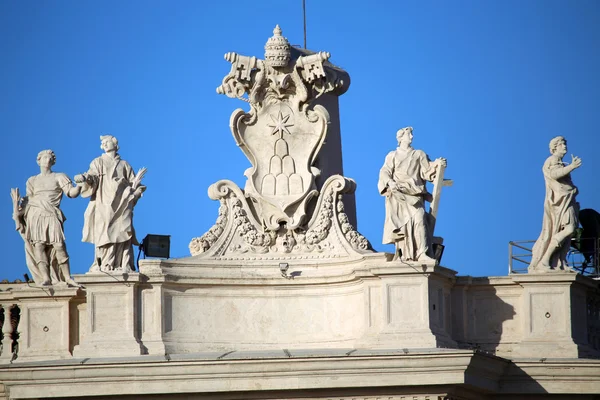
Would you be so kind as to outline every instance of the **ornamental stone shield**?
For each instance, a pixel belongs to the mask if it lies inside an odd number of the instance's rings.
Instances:
[[[251,110],[247,113],[238,108],[232,115],[230,126],[236,142],[253,166],[246,171],[245,195],[255,203],[259,219],[267,229],[276,230],[283,225],[288,229],[294,229],[302,224],[306,218],[305,208],[308,201],[316,194],[315,178],[320,172],[313,164],[326,136],[329,117],[325,107],[310,104],[314,99],[343,85],[343,81],[337,77],[335,70],[325,65],[330,56],[326,51],[302,55],[292,61],[290,44],[277,26],[272,37],[266,43],[264,60],[228,52],[224,58],[232,64],[231,70],[216,92],[250,103]]]
[[[322,183],[317,191],[316,178],[322,173],[315,165],[316,159],[324,143],[330,118],[325,107],[314,102],[322,95],[332,92],[339,95],[348,88],[349,74],[328,62],[330,54],[326,52],[315,53],[305,49],[292,48],[277,26],[265,46],[265,60],[230,52],[224,55],[232,68],[216,92],[249,103],[250,110],[235,109],[230,120],[230,128],[236,143],[247,157],[252,166],[245,171],[246,182],[243,190],[229,180],[218,181],[209,188],[209,196],[221,203],[216,223],[201,237],[193,238],[189,245],[191,254],[205,259],[227,260],[288,259],[295,256],[304,259],[318,259],[354,256],[371,251],[370,243],[351,225],[342,200],[344,195],[354,193],[355,182],[340,175],[322,176]]]
[[[304,204],[316,193],[314,180],[319,171],[312,165],[326,135],[328,115],[322,107],[313,112],[315,117],[311,122],[305,113],[293,109],[288,101],[268,105],[260,110],[255,124],[246,125],[243,111],[233,114],[231,128],[235,139],[254,167],[246,171],[247,180],[245,189],[246,195],[254,200],[259,207],[265,226],[275,227],[284,222],[293,229],[301,223],[304,216]]]

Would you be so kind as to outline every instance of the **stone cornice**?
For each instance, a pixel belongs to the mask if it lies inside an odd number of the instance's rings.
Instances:
[[[384,350],[379,351],[340,349],[341,350],[288,351],[212,353],[104,359],[77,359],[49,362],[13,364],[0,367],[0,380],[7,386],[10,398],[46,398],[70,396],[74,393],[81,397],[108,395],[219,392],[269,390],[311,390],[316,389],[390,387],[421,385],[425,386],[454,385],[467,387],[471,390],[486,392],[496,391],[501,377],[508,364],[506,360],[493,356],[466,350],[451,350],[435,349],[409,352]]]

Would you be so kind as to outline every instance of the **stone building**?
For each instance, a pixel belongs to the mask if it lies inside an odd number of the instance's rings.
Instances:
[[[62,285],[40,286],[24,283],[0,284],[2,347],[0,355],[0,398],[15,399],[89,398],[94,399],[405,399],[595,399],[600,391],[600,299],[596,280],[569,271],[535,272],[498,277],[463,277],[433,261],[406,260],[404,256],[373,252],[368,240],[355,229],[354,181],[342,175],[337,97],[348,89],[349,75],[329,62],[330,55],[291,48],[278,27],[267,43],[264,61],[230,52],[224,57],[233,65],[216,92],[249,102],[250,111],[234,110],[230,125],[237,144],[252,163],[244,190],[227,180],[214,183],[208,194],[221,203],[216,221],[207,233],[190,241],[191,257],[164,260],[150,259],[140,261],[140,271],[93,271],[73,277],[81,287]],[[443,185],[443,177],[438,169],[433,196]],[[431,231],[432,245],[444,242]]]

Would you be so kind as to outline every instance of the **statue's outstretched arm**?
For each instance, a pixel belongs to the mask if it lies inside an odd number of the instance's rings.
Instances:
[[[68,189],[67,193],[66,193],[69,198],[74,198],[78,197],[81,192],[82,187],[78,185],[79,186],[72,187]]]
[[[552,178],[556,180],[565,177],[571,173],[575,169],[580,167],[582,163],[580,158],[572,155],[572,160],[571,164],[565,165],[561,161],[554,158],[550,158],[545,167],[547,174]]]

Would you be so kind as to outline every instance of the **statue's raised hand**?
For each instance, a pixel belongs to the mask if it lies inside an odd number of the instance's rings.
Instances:
[[[582,164],[582,159],[576,156],[572,155],[572,160],[571,164],[573,169],[579,168]]]
[[[436,161],[440,166],[445,167],[447,166],[447,160],[445,158],[439,157],[441,158],[436,159]]]
[[[74,180],[77,185],[82,184],[86,182],[86,178],[84,174],[78,174],[74,176]]]

